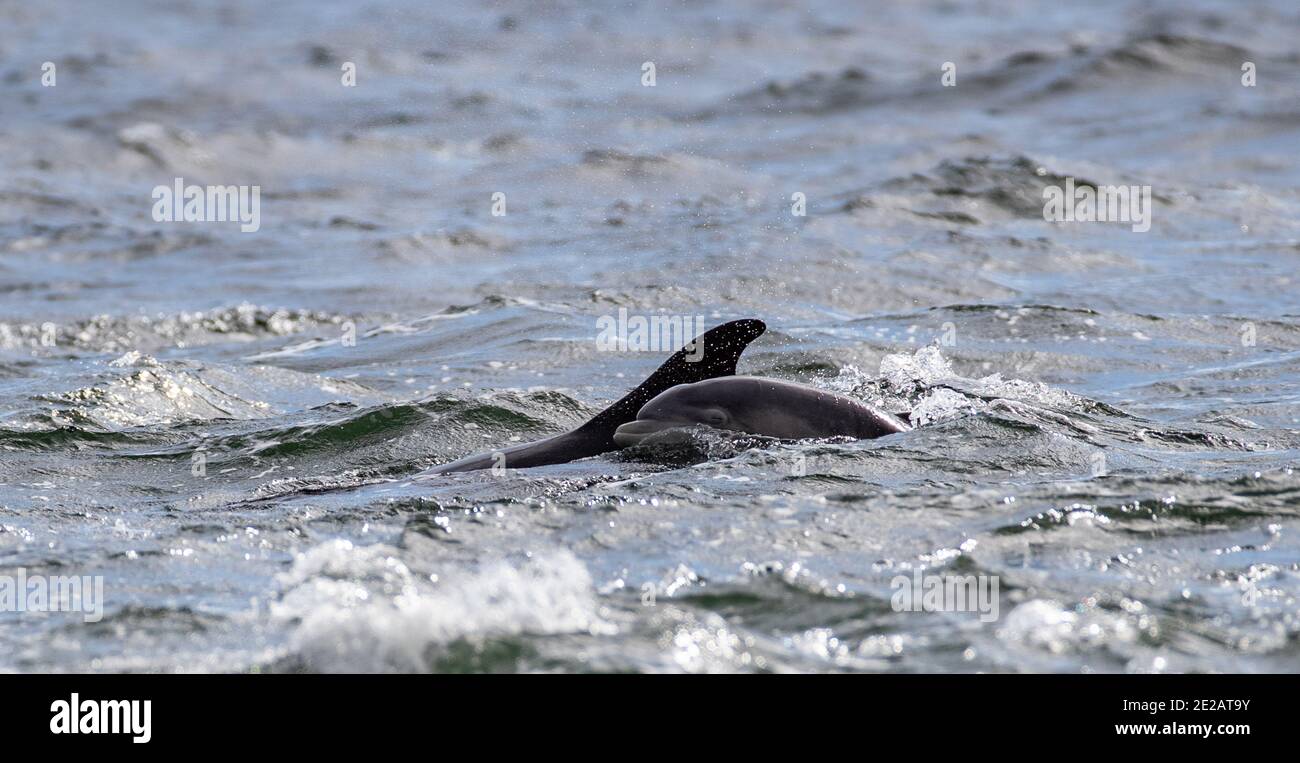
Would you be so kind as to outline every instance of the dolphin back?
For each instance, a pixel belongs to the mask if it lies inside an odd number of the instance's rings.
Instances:
[[[574,460],[603,452],[592,449],[593,443],[573,432],[569,432],[539,441],[516,445],[496,451],[468,456],[433,468],[428,471],[435,474],[479,470],[494,468],[525,468]]]

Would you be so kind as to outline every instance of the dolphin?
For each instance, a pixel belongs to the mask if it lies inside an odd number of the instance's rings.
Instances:
[[[613,440],[620,447],[635,445],[655,433],[668,429],[702,424],[712,427],[784,439],[824,438],[840,436],[867,439],[910,430],[911,426],[900,418],[854,399],[795,383],[760,377],[728,376],[675,386],[657,395],[640,409],[635,420],[621,425],[614,431]]]
[[[435,474],[476,470],[495,467],[522,468],[567,462],[616,450],[620,447],[614,440],[614,433],[620,425],[633,421],[646,403],[664,391],[676,386],[734,374],[739,357],[748,345],[767,329],[761,320],[743,319],[722,324],[709,330],[678,351],[636,388],[577,429],[539,441],[515,446],[494,452],[470,456],[432,468],[429,472]]]

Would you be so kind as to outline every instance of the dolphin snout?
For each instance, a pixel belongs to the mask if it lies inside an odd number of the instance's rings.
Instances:
[[[637,444],[649,436],[672,425],[659,421],[639,419],[619,425],[613,435],[613,441],[620,447],[627,447]]]

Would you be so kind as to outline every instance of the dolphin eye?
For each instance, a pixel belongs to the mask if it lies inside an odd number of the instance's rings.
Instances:
[[[705,411],[702,417],[704,423],[714,427],[720,427],[724,425],[729,421],[729,417],[727,413],[721,409],[715,408],[710,408]]]

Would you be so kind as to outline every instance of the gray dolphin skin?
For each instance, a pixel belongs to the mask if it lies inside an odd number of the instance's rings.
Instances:
[[[911,430],[910,426],[898,417],[856,400],[812,387],[768,378],[732,376],[676,386],[664,391],[643,406],[634,421],[619,426],[612,438],[621,448],[635,445],[657,432],[672,428],[703,424],[711,427],[785,439],[822,438],[840,436],[868,439]]]
[[[750,343],[767,329],[761,320],[742,319],[714,327],[677,352],[640,385],[579,428],[541,441],[519,445],[493,452],[466,457],[431,469],[428,473],[436,474],[486,469],[498,466],[505,468],[524,468],[567,462],[619,449],[613,437],[615,430],[622,424],[633,421],[644,404],[667,389],[708,379],[733,375],[740,355]]]

